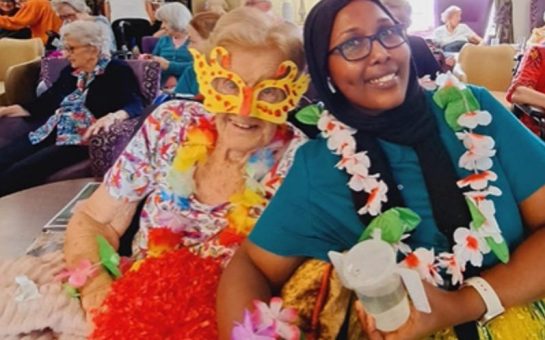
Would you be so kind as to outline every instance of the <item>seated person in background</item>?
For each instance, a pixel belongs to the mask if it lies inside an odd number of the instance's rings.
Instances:
[[[211,33],[220,17],[220,15],[214,12],[199,12],[189,21],[188,30],[189,42],[188,47],[196,50],[201,53],[204,53],[207,49],[207,44],[210,33]],[[199,89],[194,67],[192,66],[186,68],[182,75],[178,80],[174,92],[181,94],[189,94],[196,95],[199,93]]]
[[[0,29],[0,38],[27,39],[31,37],[31,32],[29,28],[24,28],[17,30]],[[16,14],[19,9],[16,5],[16,0],[0,0],[0,16],[12,16]]]
[[[59,32],[60,27],[62,22],[53,9],[49,0],[19,0],[20,8],[13,16],[4,15],[0,15],[0,29],[15,30],[19,30],[29,27],[33,37],[40,38],[44,44],[47,42],[48,38],[47,32]]]
[[[467,43],[479,44],[482,42],[482,38],[473,31],[470,27],[463,23],[461,23],[462,12],[461,8],[453,5],[448,7],[441,15],[441,20],[445,24],[435,29],[434,34],[434,42],[446,52],[459,52],[462,47]]]
[[[109,48],[111,52],[116,52],[115,38],[110,23],[106,17],[101,15],[95,16],[90,15],[91,11],[90,9],[84,0],[52,0],[53,7],[61,20],[66,24],[76,20],[86,20],[93,21],[99,24],[105,32],[110,42]]]
[[[417,69],[419,79],[428,76],[431,80],[435,79],[437,73],[441,71],[441,67],[428,46],[426,42],[422,37],[410,35],[407,35],[408,41]],[[411,24],[411,17],[412,9],[410,3],[406,0],[382,0],[382,2],[391,12],[403,27],[406,31]]]
[[[257,9],[272,17],[275,20],[279,20],[279,21],[283,20],[282,18],[274,13],[273,8],[272,0],[246,0],[244,4],[244,6],[256,8]]]
[[[541,45],[545,44],[545,25],[541,27],[537,27],[533,29],[530,37],[526,44],[529,46]],[[543,15],[543,19],[545,22],[545,11]]]
[[[145,200],[133,246],[133,257],[142,260],[135,271],[130,271],[114,282],[102,269],[80,289],[82,306],[88,313],[101,306],[94,320],[95,328],[92,338],[109,339],[130,338],[139,334],[159,334],[166,339],[217,339],[215,316],[215,293],[221,268],[227,264],[280,184],[291,165],[296,148],[306,139],[302,133],[286,122],[288,111],[293,109],[308,86],[309,77],[300,73],[305,68],[301,34],[295,25],[275,22],[256,9],[238,8],[222,16],[210,38],[210,53],[197,55],[199,83],[205,95],[204,103],[175,100],[165,103],[152,113],[113,166],[96,192],[80,208],[69,222],[64,250],[65,259],[70,267],[76,267],[82,260],[99,261],[96,240],[97,235],[103,235],[116,249],[139,203]],[[246,89],[253,90],[253,95],[248,99]]]
[[[527,50],[524,55],[518,70],[514,77],[506,97],[508,101],[514,104],[529,105],[545,109],[545,45],[534,46]],[[540,130],[537,122],[527,115],[523,115],[519,117],[523,123],[536,134],[540,135]]]
[[[358,243],[363,232],[387,239],[393,228],[399,228],[390,242],[397,247],[410,246],[399,252],[401,265],[418,271],[431,306],[431,314],[421,313],[412,307],[407,321],[392,333],[376,330],[373,317],[357,307],[366,322],[352,324],[354,330],[362,330],[367,334],[354,337],[333,334],[325,339],[479,339],[479,333],[493,339],[531,339],[545,331],[545,267],[542,260],[545,238],[545,144],[533,136],[485,89],[460,85],[454,77],[442,78],[436,91],[425,91],[419,87],[409,48],[402,33],[396,30],[394,19],[378,0],[320,0],[306,18],[304,40],[309,72],[326,110],[318,121],[322,135],[300,147],[289,173],[251,232],[223,273],[218,291],[218,322],[221,339],[230,339],[231,331],[255,298],[268,302],[306,259],[317,258],[328,261],[328,251],[344,252]],[[396,293],[385,287],[382,292],[370,288],[372,299],[383,294],[390,299],[383,304],[369,303],[377,314],[390,309],[392,318],[399,316]],[[407,239],[403,234],[408,220],[391,223],[397,215],[395,207],[412,209],[415,228]],[[342,323],[351,304],[333,300]],[[376,282],[360,274],[357,266],[350,273],[370,286]],[[475,323],[501,315],[487,323]],[[272,323],[285,319],[277,316]]]
[[[122,49],[124,45],[128,50],[132,50],[135,45],[141,50],[141,43],[142,37],[152,35],[153,31],[152,24],[155,19],[153,13],[153,8],[150,0],[106,0],[104,4],[104,11],[106,16],[112,24],[118,51]]]
[[[33,119],[44,121],[44,125],[0,149],[0,196],[40,184],[49,176],[61,169],[88,158],[87,139],[93,134],[115,122],[139,115],[143,108],[142,100],[136,78],[131,68],[122,61],[111,60],[108,53],[108,40],[99,24],[91,21],[76,21],[64,26],[61,30],[63,46],[70,64],[62,72],[58,80],[44,93],[28,105],[14,105],[0,108],[0,117],[22,117],[29,116]],[[0,125],[3,120],[11,118],[0,118]]]
[[[160,37],[151,56],[145,54],[142,58],[150,58],[158,62],[162,68],[161,81],[162,87],[168,89],[174,88],[178,79],[186,69],[192,67],[192,58],[188,48],[188,26],[192,17],[190,11],[183,4],[175,2],[166,4],[160,7],[155,14],[157,19],[161,21],[167,35]]]

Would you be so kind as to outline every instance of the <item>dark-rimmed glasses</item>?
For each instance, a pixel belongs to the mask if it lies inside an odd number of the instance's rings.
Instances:
[[[379,42],[384,48],[389,49],[395,48],[406,42],[406,38],[402,24],[397,24],[392,26],[380,28],[375,34],[367,36],[357,36],[349,39],[338,45],[328,52],[329,54],[338,53],[347,61],[356,61],[364,59],[371,53],[374,40]]]

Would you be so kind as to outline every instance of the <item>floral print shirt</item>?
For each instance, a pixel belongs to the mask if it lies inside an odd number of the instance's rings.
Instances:
[[[140,228],[133,242],[133,252],[137,258],[144,258],[148,249],[148,236],[154,228],[171,230],[181,235],[180,244],[202,257],[211,257],[229,260],[238,244],[226,244],[220,241],[221,231],[228,226],[226,215],[231,203],[227,202],[214,206],[200,203],[193,194],[185,198],[176,195],[166,178],[179,146],[183,143],[187,130],[203,118],[214,124],[213,115],[207,112],[200,103],[185,101],[169,101],[158,108],[151,114],[105,177],[104,182],[108,191],[113,197],[133,202],[146,199],[140,218]],[[296,149],[307,140],[302,132],[286,123],[287,137],[283,139],[278,160],[260,182],[264,186],[267,200],[274,194],[291,166]],[[257,211],[256,216],[263,211]],[[161,237],[159,232],[155,237]]]

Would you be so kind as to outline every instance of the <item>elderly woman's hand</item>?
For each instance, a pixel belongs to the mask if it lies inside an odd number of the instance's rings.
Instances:
[[[23,108],[19,105],[12,105],[10,106],[0,107],[0,117],[21,117],[30,116],[30,113]]]
[[[169,65],[169,61],[166,59],[162,57],[158,56],[153,56],[153,60],[158,62],[159,63],[162,70],[164,70],[168,69]]]
[[[129,116],[127,112],[123,110],[119,110],[115,112],[110,113],[103,117],[99,119],[92,125],[88,129],[83,137],[85,141],[102,130],[108,132],[112,125],[120,121],[126,120]]]
[[[464,309],[461,301],[465,301],[460,295],[460,291],[446,291],[435,287],[425,282],[423,282],[430,304],[432,312],[428,314],[417,311],[411,304],[411,314],[407,322],[398,329],[391,332],[385,332],[381,331],[376,328],[374,318],[366,312],[360,301],[355,301],[355,307],[358,318],[364,332],[369,340],[398,340],[421,339],[435,332],[449,327],[456,324],[460,323],[463,318]]]

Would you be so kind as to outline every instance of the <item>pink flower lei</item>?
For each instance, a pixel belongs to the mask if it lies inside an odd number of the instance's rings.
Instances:
[[[474,132],[474,127],[490,125],[492,117],[489,112],[480,110],[479,105],[471,91],[451,74],[438,75],[436,82],[438,88],[433,97],[435,102],[445,110],[446,121],[467,150],[460,158],[458,165],[472,173],[457,182],[458,188],[468,187],[472,190],[464,193],[472,218],[470,226],[461,226],[456,229],[453,236],[456,243],[452,248],[452,252],[444,252],[435,254],[433,249],[419,248],[414,250],[402,242],[408,235],[398,235],[394,246],[406,255],[399,265],[418,271],[421,278],[435,285],[441,285],[445,282],[439,272],[442,268],[450,277],[453,285],[463,282],[463,273],[468,262],[477,267],[482,266],[484,255],[491,251],[505,264],[509,259],[509,251],[495,217],[495,206],[488,196],[498,196],[502,194],[498,187],[491,185],[499,177],[491,169],[493,164],[492,159],[496,152],[494,140],[490,137]],[[388,199],[387,194],[388,188],[379,173],[369,174],[371,162],[366,151],[355,152],[356,142],[353,136],[357,131],[339,121],[327,111],[323,111],[318,121],[318,126],[323,137],[327,139],[327,146],[335,155],[339,155],[341,159],[336,165],[337,169],[346,171],[350,176],[348,186],[356,192],[365,191],[368,195],[368,199],[358,211],[360,215],[368,214],[374,217],[370,225],[384,214],[381,207]],[[398,228],[407,231],[411,229]],[[371,232],[376,237],[378,233]]]

